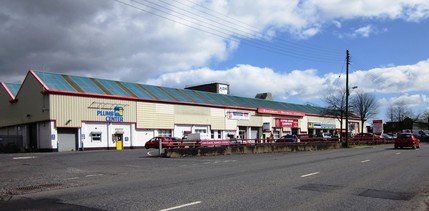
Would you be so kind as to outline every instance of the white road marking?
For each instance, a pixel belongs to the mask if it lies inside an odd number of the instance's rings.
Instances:
[[[397,155],[401,154],[399,151],[398,153],[394,153]]]
[[[361,163],[365,163],[371,161],[369,160],[365,160],[361,161]]]
[[[86,175],[85,177],[90,177],[103,176],[103,174],[94,174],[90,175]]]
[[[34,156],[28,156],[26,157],[13,157],[14,160],[27,159],[33,159],[38,157]]]
[[[78,177],[74,177],[70,178],[66,178],[66,180],[75,180],[80,178]]]
[[[147,152],[147,155],[150,156],[154,156],[154,155],[150,154],[155,152],[154,151],[151,151]],[[155,157],[156,156],[158,155],[155,155]],[[158,153],[157,151],[156,153]]]
[[[190,203],[177,206],[165,209],[159,210],[162,211],[167,211],[181,208],[194,205],[201,203],[201,201],[198,201]]]
[[[320,172],[315,172],[313,173],[312,173],[300,176],[303,177],[301,178],[315,175],[320,174]]]

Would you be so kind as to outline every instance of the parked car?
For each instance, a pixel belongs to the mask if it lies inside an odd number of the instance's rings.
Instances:
[[[382,136],[385,140],[393,140],[394,138],[394,137],[388,134],[383,133]]]
[[[420,140],[412,133],[400,133],[395,141],[394,146],[395,149],[399,148],[408,147],[412,147],[413,149],[420,148]]]
[[[178,138],[171,137],[157,136],[159,137],[154,137],[145,143],[145,147],[146,149],[153,148],[159,148],[159,141],[161,141],[163,149],[164,148],[169,148],[173,147],[182,141],[177,139]]]
[[[372,141],[381,141],[385,140],[384,137],[380,136],[381,135],[376,135],[372,133],[359,133],[353,136],[353,138],[354,141],[367,141],[365,142]]]
[[[332,134],[330,133],[324,132],[326,133],[322,133],[322,137],[325,139],[332,138]]]
[[[296,135],[292,134],[288,134],[284,136],[283,136],[275,141],[277,142],[275,143],[280,142],[278,143],[285,142],[300,142],[300,140]]]

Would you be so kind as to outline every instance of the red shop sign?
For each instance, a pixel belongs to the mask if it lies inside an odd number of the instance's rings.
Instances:
[[[298,128],[298,119],[288,119],[280,118],[276,118],[275,125],[277,127],[285,127],[294,128]]]

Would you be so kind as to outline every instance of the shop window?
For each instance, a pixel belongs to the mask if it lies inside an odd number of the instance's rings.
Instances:
[[[172,136],[172,134],[171,130],[158,130],[158,134],[159,136],[170,137]]]
[[[207,130],[205,129],[195,129],[195,133],[207,133]]]
[[[220,139],[222,138],[222,134],[221,130],[211,130],[211,139]]]
[[[91,141],[94,142],[101,142],[102,140],[102,135],[101,137],[102,133],[100,132],[91,132],[90,137],[91,135]]]

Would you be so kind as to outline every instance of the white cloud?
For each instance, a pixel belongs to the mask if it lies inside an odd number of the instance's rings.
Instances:
[[[143,80],[167,73],[205,67],[211,62],[224,61],[239,46],[242,38],[271,39],[281,32],[287,32],[298,38],[306,38],[314,36],[323,31],[324,27],[333,23],[339,28],[343,28],[341,21],[353,19],[401,19],[409,21],[418,21],[428,17],[429,1],[415,0],[374,0],[351,1],[329,0],[289,0],[256,0],[251,3],[247,1],[210,1],[194,0],[195,4],[190,5],[190,1],[170,1],[169,4],[158,2],[163,8],[153,6],[153,1],[124,1],[134,7],[114,1],[95,0],[89,1],[81,0],[55,1],[51,0],[27,1],[3,0],[0,9],[0,39],[2,43],[0,50],[0,71],[3,81],[13,80],[19,75],[23,75],[29,69],[34,69],[84,75],[130,81]],[[366,37],[375,31],[371,28],[362,28],[357,31]]]
[[[391,105],[401,104],[406,106],[415,107],[421,106],[423,104],[429,103],[429,98],[427,95],[421,94],[413,94],[411,95],[407,93],[402,95],[392,97],[390,98],[381,98],[379,101],[382,106],[387,107]]]
[[[415,91],[429,91],[429,86],[427,86],[427,78],[429,78],[429,59],[418,62],[413,65],[391,66],[391,67],[376,68],[368,70],[357,71],[350,74],[350,82],[351,84],[359,86],[359,88],[368,91],[375,91],[381,93],[407,93]]]
[[[268,68],[263,68],[246,65],[240,65],[227,70],[211,70],[206,68],[174,73],[165,74],[156,79],[146,81],[146,83],[172,87],[183,88],[188,85],[193,85],[217,81],[229,83],[232,94],[242,96],[253,97],[258,93],[267,92],[271,92],[276,100],[286,100],[291,97],[295,97],[305,99],[310,99],[319,98],[321,93],[321,89],[326,89],[327,85],[324,79],[318,76],[316,70],[297,70],[287,73],[280,73]],[[303,83],[311,81],[311,85],[303,86]]]
[[[373,31],[373,27],[370,25],[366,25],[368,26],[361,27],[355,30],[353,34],[353,36],[369,37],[369,36]]]
[[[253,97],[258,93],[265,92],[271,92],[276,100],[281,101],[287,101],[292,98],[297,99],[301,102],[316,101],[320,102],[324,97],[335,90],[345,86],[344,76],[339,78],[337,74],[329,74],[322,76],[317,75],[318,71],[313,69],[303,70],[295,70],[288,72],[278,72],[269,68],[264,68],[247,65],[238,65],[228,70],[213,70],[206,68],[192,70],[165,74],[157,78],[145,81],[146,83],[170,87],[183,88],[188,85],[193,85],[211,82],[228,82],[233,95]],[[367,70],[361,70],[350,73],[350,86],[358,86],[359,90],[380,95],[394,95],[392,99],[380,98],[380,104],[385,105],[402,100],[413,106],[429,103],[428,96],[417,92],[425,91],[429,91],[429,87],[426,80],[429,78],[429,59],[417,63],[413,65],[399,66],[392,66]],[[399,92],[400,96],[396,96]]]

